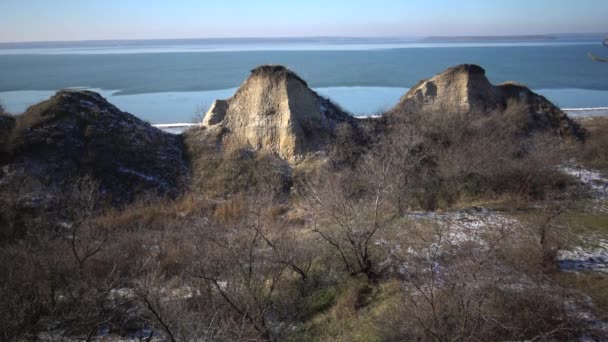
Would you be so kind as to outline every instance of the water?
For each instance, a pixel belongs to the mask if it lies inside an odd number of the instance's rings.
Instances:
[[[19,113],[28,106],[48,97],[60,88],[79,87],[95,89],[117,106],[155,124],[191,122],[196,114],[206,110],[216,98],[228,98],[248,75],[250,70],[261,64],[283,64],[295,71],[322,95],[329,97],[355,115],[372,115],[393,106],[409,87],[451,66],[463,63],[475,63],[484,67],[490,80],[495,83],[512,80],[525,84],[544,95],[563,108],[608,108],[608,65],[590,61],[586,54],[608,55],[608,50],[602,47],[600,41],[571,41],[475,42],[463,43],[441,42],[433,43],[399,39],[372,39],[230,40],[103,42],[27,44],[0,44],[0,100],[10,112]],[[591,109],[592,112],[606,113],[605,109]],[[579,114],[588,112],[572,111]]]

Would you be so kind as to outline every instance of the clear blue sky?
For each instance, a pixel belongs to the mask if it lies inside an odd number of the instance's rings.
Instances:
[[[493,35],[600,32],[608,32],[608,0],[377,0],[284,0],[280,1],[262,0],[8,0],[0,0],[0,42],[21,41],[168,38],[328,36],[393,36],[462,35]]]

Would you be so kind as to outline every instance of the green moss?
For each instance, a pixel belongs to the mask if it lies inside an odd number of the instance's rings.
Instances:
[[[570,212],[564,215],[563,220],[567,223],[573,226],[578,232],[585,233],[595,233],[604,235],[608,236],[608,214],[594,214],[576,211],[577,212]]]
[[[297,332],[292,336],[292,340],[303,341],[379,341],[386,340],[378,323],[385,320],[393,312],[392,308],[401,301],[400,296],[401,290],[398,281],[393,280],[372,285],[365,277],[348,278],[348,280],[336,288],[324,289],[308,297],[309,302],[328,303],[330,291],[334,296],[330,307],[318,313],[300,326]]]

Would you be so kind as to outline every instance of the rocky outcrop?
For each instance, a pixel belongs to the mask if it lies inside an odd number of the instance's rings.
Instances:
[[[388,116],[397,117],[411,113],[438,112],[473,112],[481,115],[493,113],[504,113],[512,106],[518,106],[519,110],[526,111],[527,121],[525,125],[529,130],[551,129],[565,136],[582,137],[582,130],[564,112],[544,97],[533,92],[525,86],[511,82],[503,83],[495,86],[490,83],[485,74],[485,70],[479,66],[466,64],[450,68],[443,72],[429,79],[421,81],[402,97],[397,105],[389,111]]]
[[[355,120],[328,100],[321,97],[308,87],[307,83],[291,71],[282,66],[267,65],[256,68],[232,97],[226,100],[217,100],[207,113],[202,123],[202,128],[219,137],[221,145],[225,148],[245,148],[270,152],[293,164],[301,162],[309,154],[326,150],[338,123],[346,122],[354,124]]]
[[[88,176],[98,184],[102,195],[116,204],[131,202],[141,193],[152,193],[171,196],[179,194],[183,189],[189,175],[187,163],[182,145],[181,137],[165,133],[130,114],[121,111],[95,92],[63,90],[48,100],[31,107],[23,114],[17,117],[15,127],[11,130],[8,144],[9,156],[3,163],[0,178],[0,192],[8,189],[25,176],[29,179],[28,184],[38,184],[41,191],[47,194],[60,194],[77,178]]]

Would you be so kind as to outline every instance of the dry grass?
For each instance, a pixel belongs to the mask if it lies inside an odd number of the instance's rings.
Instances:
[[[582,163],[591,168],[600,170],[605,173],[608,173],[608,117],[594,117],[579,120],[582,126],[587,130],[588,134],[587,138],[582,147],[582,153],[578,154],[578,158]]]
[[[315,316],[309,321],[308,326],[297,339],[314,341],[318,340],[329,341],[381,341],[374,323],[375,315],[367,304],[368,297],[372,294],[373,290],[368,281],[365,277],[350,278],[337,289],[334,303],[329,310],[322,311]]]
[[[222,150],[218,144],[221,139],[221,133],[214,137],[203,128],[194,128],[185,133],[185,142],[191,166],[191,172],[192,176],[191,187],[194,193],[202,194],[211,198],[219,198],[238,193],[263,188],[271,188],[278,193],[286,193],[291,185],[291,171],[287,164],[278,158],[263,151],[255,151],[243,149],[231,150]]]
[[[238,219],[246,214],[247,204],[242,194],[238,194],[217,205],[213,213],[213,217],[220,222],[225,223]]]
[[[96,219],[99,224],[110,227],[116,227],[116,229],[124,229],[124,227],[159,227],[169,221],[178,220],[184,220],[190,217],[203,215],[212,212],[215,205],[209,201],[199,197],[188,195],[176,200],[153,198],[149,200],[142,200],[131,205],[124,209],[111,209],[106,211],[103,215]]]
[[[608,290],[608,275],[589,272],[561,272],[553,275],[552,278],[561,286],[576,291],[583,297],[588,296],[592,301],[592,309],[599,320],[606,321],[608,320]]]

